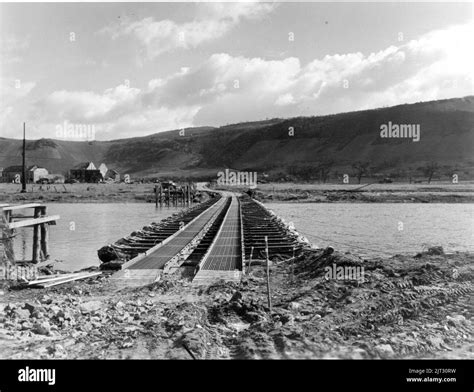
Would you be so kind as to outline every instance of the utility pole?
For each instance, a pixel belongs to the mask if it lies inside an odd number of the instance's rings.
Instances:
[[[26,193],[26,124],[24,121],[23,126],[23,139],[22,158],[22,188],[21,193]]]

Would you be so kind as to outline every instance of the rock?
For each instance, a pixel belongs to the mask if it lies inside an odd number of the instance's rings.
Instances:
[[[115,305],[116,310],[117,309],[120,309],[124,307],[125,305],[122,301],[118,301]]]
[[[34,311],[37,307],[38,306],[30,302],[26,302],[24,305],[24,309],[28,310],[31,313],[35,312]]]
[[[46,304],[48,305],[52,303],[53,302],[52,298],[47,295],[45,295],[40,299],[40,303],[42,304]]]
[[[438,336],[429,336],[428,339],[431,344],[437,349],[439,349],[443,344],[444,343],[442,338]]]
[[[53,347],[54,356],[57,358],[65,358],[67,355],[67,353],[64,347],[60,344],[55,344]]]
[[[32,323],[28,321],[23,321],[25,322],[22,322],[21,326],[21,330],[30,330],[32,327]]]
[[[50,325],[47,321],[42,321],[44,322],[36,322],[33,326],[32,331],[37,334],[42,335],[49,335],[51,330]]]
[[[91,301],[80,304],[80,308],[81,312],[86,314],[98,311],[101,307],[102,305],[100,301]]]
[[[30,316],[30,311],[26,309],[16,309],[14,312],[15,317],[16,317],[19,319],[28,319]]]
[[[56,313],[56,317],[59,319],[70,320],[72,319],[72,314],[67,310],[65,310],[65,311],[61,309]]]
[[[292,310],[299,310],[301,308],[301,304],[297,302],[290,302],[289,307]]]
[[[230,302],[234,302],[238,301],[242,299],[242,293],[239,291],[235,291],[230,300]]]
[[[31,315],[32,318],[40,319],[44,317],[44,313],[40,310],[39,309],[35,309]]]
[[[460,315],[456,315],[452,316],[447,316],[448,325],[449,324],[456,327],[462,325],[466,323],[466,319],[464,316]]]
[[[375,345],[375,350],[382,356],[391,356],[395,354],[390,344],[380,344],[376,346]]]
[[[56,305],[53,305],[49,308],[51,312],[55,315],[57,315],[61,310],[61,308],[60,307]]]

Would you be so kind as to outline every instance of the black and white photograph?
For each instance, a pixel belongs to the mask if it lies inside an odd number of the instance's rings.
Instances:
[[[400,387],[451,390],[464,386],[472,392],[474,378],[463,368],[474,359],[472,328],[474,320],[474,19],[472,2],[310,2],[286,1],[264,2],[19,2],[0,2],[0,361],[0,391],[34,388],[69,390],[58,366],[107,367],[107,372],[136,371],[158,360],[278,360],[317,360],[318,366],[406,366],[384,380]]]

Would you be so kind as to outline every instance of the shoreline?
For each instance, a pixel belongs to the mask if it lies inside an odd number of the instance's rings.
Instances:
[[[254,198],[262,202],[309,203],[451,203],[455,204],[474,203],[474,182],[469,182],[454,184],[444,182],[428,184],[407,184],[403,183],[387,184],[368,184],[364,185],[348,184],[275,183],[261,184],[254,190]],[[20,193],[20,187],[16,184],[8,184],[2,183],[0,187],[0,203],[20,203],[33,202],[56,203],[124,203],[129,202],[140,203],[154,203],[155,197],[153,192],[154,184],[59,184],[41,188],[37,185],[27,185],[27,193]],[[244,187],[219,187],[218,189],[237,192],[246,192],[250,189]]]

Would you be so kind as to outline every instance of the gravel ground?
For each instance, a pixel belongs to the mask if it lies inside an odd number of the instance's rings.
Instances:
[[[473,314],[472,299],[474,271],[474,254],[461,253],[446,255],[437,247],[413,257],[397,256],[387,259],[364,260],[354,255],[322,250],[307,250],[294,261],[272,260],[270,277],[272,312],[268,309],[265,267],[256,263],[240,284],[220,282],[208,287],[194,287],[185,276],[170,275],[147,287],[113,291],[106,276],[46,289],[15,289],[4,284],[0,292],[0,358],[197,358],[249,359],[268,358],[474,358],[472,331]],[[364,279],[328,275],[328,270],[356,266]]]

